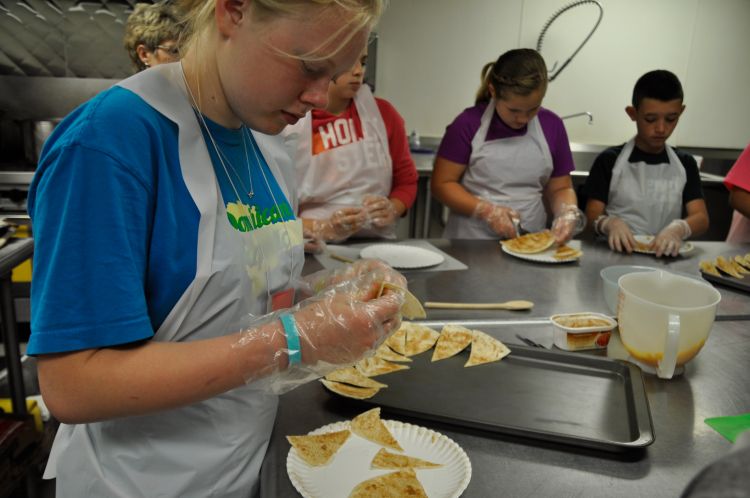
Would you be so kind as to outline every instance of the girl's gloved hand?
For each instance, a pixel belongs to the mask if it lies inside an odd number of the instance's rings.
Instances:
[[[471,217],[482,220],[490,227],[490,229],[504,239],[517,237],[515,226],[512,219],[520,219],[520,215],[516,211],[509,207],[497,205],[482,199],[477,205]]]
[[[324,241],[343,241],[361,229],[364,225],[367,219],[367,214],[364,208],[360,207],[346,207],[338,210],[333,213],[329,219],[318,220],[312,218],[309,229],[305,231],[312,238]]]
[[[364,196],[363,201],[363,206],[366,212],[370,224],[376,228],[382,228],[395,225],[398,218],[398,214],[396,209],[392,202],[387,197],[369,194]]]
[[[371,274],[377,275],[380,279],[380,283],[384,282],[388,282],[403,288],[407,288],[407,281],[403,275],[389,266],[381,260],[371,259],[361,259],[350,264],[331,270],[322,270],[306,276],[302,278],[301,282],[296,287],[301,296],[312,296],[331,286],[350,280],[355,279],[360,276]]]
[[[565,243],[582,231],[585,227],[586,222],[584,213],[575,205],[565,203],[560,205],[552,222],[551,231],[555,238],[557,244],[561,245]]]
[[[392,333],[398,329],[401,320],[400,309],[404,300],[403,293],[385,289],[380,296],[382,282],[389,276],[384,271],[375,269],[350,278],[341,280],[291,308],[255,318],[239,333],[238,339],[232,346],[233,357],[237,360],[246,382],[273,393],[282,393],[343,366],[352,364],[371,353]]]

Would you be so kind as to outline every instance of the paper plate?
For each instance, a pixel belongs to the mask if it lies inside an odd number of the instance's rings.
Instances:
[[[329,464],[321,467],[312,467],[301,459],[294,448],[290,449],[287,459],[287,471],[292,484],[304,498],[347,498],[356,485],[368,479],[396,471],[397,470],[370,469],[370,464],[374,456],[383,447],[352,433],[349,438],[334,456]],[[468,485],[472,474],[471,464],[467,455],[459,445],[449,438],[439,433],[423,427],[391,420],[382,420],[403,448],[406,455],[442,464],[440,468],[416,470],[417,477],[430,498],[458,498]],[[350,421],[343,421],[324,426],[310,432],[311,436],[350,428]]]
[[[679,251],[680,255],[688,254],[694,250],[694,245],[689,241],[683,243]],[[650,244],[654,237],[653,235],[634,235],[634,238],[637,242],[645,244]],[[634,252],[638,253],[647,254],[655,254],[655,250],[643,250],[638,248],[634,248]]]
[[[558,259],[554,257],[557,247],[552,247],[542,252],[529,254],[516,252],[509,249],[505,246],[501,244],[502,250],[506,253],[517,258],[534,262],[547,263],[564,263],[577,261],[581,256]],[[568,246],[579,251],[581,250],[581,242],[577,240],[572,240],[566,243]]]
[[[373,258],[382,260],[392,267],[405,269],[422,268],[438,265],[444,261],[444,255],[424,248],[409,245],[384,243],[371,245],[362,249],[360,253],[360,257],[365,258]]]

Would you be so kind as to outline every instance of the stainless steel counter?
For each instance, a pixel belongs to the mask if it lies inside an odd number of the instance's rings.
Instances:
[[[656,438],[655,442],[645,450],[617,455],[506,437],[420,420],[399,419],[436,429],[454,440],[467,452],[473,467],[472,478],[464,497],[508,496],[544,496],[676,497],[701,468],[729,451],[732,445],[702,421],[707,417],[733,415],[750,412],[750,376],[746,373],[750,359],[750,325],[750,296],[721,288],[722,298],[719,317],[703,350],[687,367],[682,376],[666,381],[644,374]],[[585,243],[583,260],[577,264],[541,265],[518,260],[502,253],[496,242],[430,240],[438,247],[468,265],[469,270],[440,273],[415,271],[407,273],[411,290],[422,300],[450,300],[483,301],[528,298],[537,304],[531,312],[464,312],[428,310],[430,319],[493,319],[497,325],[482,328],[511,345],[518,343],[516,332],[531,337],[549,333],[546,317],[555,312],[585,310],[606,311],[598,272],[600,268],[614,264],[642,264],[695,273],[699,259],[750,251],[750,246],[732,247],[722,243],[699,243],[690,257],[667,261],[640,255],[626,256],[610,253],[603,244]],[[314,381],[282,396],[277,421],[261,475],[261,497],[296,496],[286,473],[286,459],[289,448],[284,435],[301,434],[326,424],[353,417],[357,411],[344,400],[335,398]],[[307,270],[316,270],[316,263],[312,259]],[[549,406],[549,414],[554,415],[555,406]],[[744,320],[725,321],[733,317]]]

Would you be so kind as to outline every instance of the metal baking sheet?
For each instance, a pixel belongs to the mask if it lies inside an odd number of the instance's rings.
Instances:
[[[743,279],[739,279],[728,276],[717,276],[705,272],[701,272],[702,277],[706,280],[723,286],[726,286],[741,290],[750,294],[750,275],[746,275]]]
[[[408,369],[376,377],[389,386],[364,402],[380,406],[385,411],[499,433],[614,452],[620,452],[644,447],[654,442],[654,430],[640,369],[628,363],[586,354],[549,351],[545,349],[511,345],[512,353],[501,361],[468,368],[463,367],[468,358],[468,350],[449,359],[431,363],[431,351],[413,357]]]

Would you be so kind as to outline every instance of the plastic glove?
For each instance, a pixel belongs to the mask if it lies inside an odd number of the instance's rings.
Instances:
[[[322,291],[327,288],[349,280],[355,279],[360,276],[370,274],[377,274],[380,278],[380,282],[389,282],[403,288],[407,288],[407,282],[405,277],[382,261],[374,259],[360,259],[351,264],[342,266],[332,270],[322,270],[303,277],[296,287],[300,296],[307,297],[312,296]]]
[[[563,203],[559,207],[552,223],[551,230],[555,238],[557,244],[562,245],[583,230],[586,223],[584,213],[575,205]]]
[[[485,221],[490,229],[503,238],[513,238],[517,236],[514,224],[513,219],[520,219],[520,215],[516,211],[511,208],[497,205],[483,199],[479,201],[471,217]]]
[[[327,245],[323,240],[315,238],[304,239],[304,249],[305,253],[316,254],[321,254],[325,252]]]
[[[313,219],[310,227],[307,231],[310,237],[320,240],[327,241],[342,241],[349,237],[361,229],[365,223],[367,218],[366,211],[360,207],[347,207],[335,211],[329,219],[319,220]]]
[[[597,223],[598,231],[608,237],[609,246],[613,251],[632,253],[636,243],[632,232],[626,222],[619,218],[612,216],[608,216]]]
[[[376,228],[381,228],[395,225],[398,218],[398,214],[394,205],[389,199],[383,196],[373,195],[364,195],[363,202],[363,206],[366,212],[369,224]]]
[[[326,244],[324,240],[317,237],[318,234],[314,231],[316,219],[312,223],[312,229],[303,223],[303,229],[304,251],[307,253],[316,254],[320,254],[324,252],[326,248]]]
[[[246,383],[253,383],[259,389],[279,394],[326,374],[342,366],[351,365],[375,349],[400,326],[400,310],[404,297],[402,293],[386,290],[381,297],[377,297],[384,277],[383,272],[373,271],[327,288],[313,297],[301,302],[293,308],[273,313],[252,321],[239,335],[238,341],[231,346]],[[281,323],[282,315],[292,315],[299,345],[295,347],[294,334]]]
[[[688,238],[691,234],[691,230],[687,222],[681,219],[675,219],[659,232],[652,242],[651,245],[654,250],[657,257],[666,256],[677,256],[682,245],[682,241]]]

